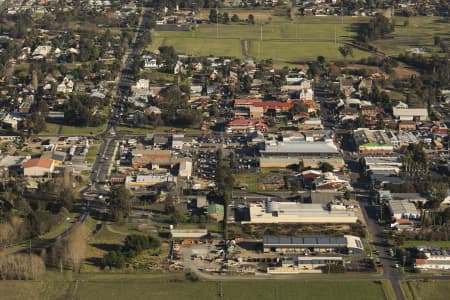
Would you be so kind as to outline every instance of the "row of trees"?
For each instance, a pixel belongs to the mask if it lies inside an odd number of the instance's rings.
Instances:
[[[223,12],[225,13],[221,14],[215,9],[211,9],[209,14],[209,18],[208,18],[211,23],[215,23],[228,24],[231,20],[231,22],[236,23],[241,21],[238,15],[237,14],[233,14],[233,15],[230,19],[228,12]],[[249,24],[253,24],[255,23],[255,19],[253,15],[251,14],[250,13],[245,21]]]
[[[0,279],[5,280],[23,280],[36,279],[39,275],[44,274],[46,269],[45,264],[43,259],[39,256],[28,254],[14,254],[12,255],[0,255]]]
[[[389,19],[382,15],[377,15],[367,23],[361,23],[358,28],[358,39],[363,42],[369,42],[378,39],[383,38],[387,34],[394,32],[394,24],[391,23]]]
[[[160,240],[156,238],[151,236],[139,235],[134,234],[126,237],[124,242],[124,246],[118,250],[114,250],[109,252],[104,255],[103,260],[103,266],[110,269],[115,268],[123,268],[126,262],[131,260],[139,255],[144,251],[151,249],[156,251],[160,248],[161,244]]]
[[[83,262],[86,257],[86,253],[89,239],[90,235],[90,231],[86,224],[81,223],[73,226],[69,234],[64,237],[59,239],[55,244],[52,250],[52,262],[55,266],[59,266],[61,268],[66,267],[71,269],[75,272],[80,272]]]

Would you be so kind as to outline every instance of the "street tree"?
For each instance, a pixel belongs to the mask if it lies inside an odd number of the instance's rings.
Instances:
[[[116,186],[112,187],[110,192],[109,199],[109,203],[111,212],[115,220],[119,221],[123,219],[124,216],[127,216],[131,208],[133,197],[129,191],[124,186],[120,185],[121,186]]]

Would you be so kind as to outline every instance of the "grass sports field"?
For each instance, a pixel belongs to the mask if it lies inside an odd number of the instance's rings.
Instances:
[[[449,39],[450,37],[450,32],[448,28],[448,23],[443,22],[442,18],[434,17],[412,17],[408,18],[404,17],[395,17],[394,20],[396,24],[394,33],[392,34],[393,38],[380,40],[373,42],[374,46],[389,55],[395,55],[401,53],[410,48],[419,47],[425,47],[433,51],[437,49],[434,45],[434,36],[441,36],[442,40]],[[407,26],[403,26],[404,22],[408,20],[409,24]]]
[[[27,299],[81,299],[85,300],[94,299],[159,299],[163,300],[182,299],[210,300],[219,299],[271,300],[280,299],[313,299],[317,300],[326,299],[359,299],[370,300],[393,299],[392,292],[383,282],[378,283],[364,280],[348,281],[332,280],[251,280],[227,282],[190,282],[183,280],[182,274],[178,275],[172,274],[170,280],[167,275],[130,274],[93,275],[81,274],[79,280],[25,281],[0,281],[0,294],[4,300]]]
[[[173,45],[178,52],[204,56],[212,55],[225,56],[265,58],[273,58],[278,66],[297,64],[305,60],[311,60],[321,55],[331,60],[342,59],[338,49],[345,41],[349,41],[355,37],[357,23],[368,22],[368,18],[358,17],[323,16],[312,16],[298,17],[293,21],[273,10],[252,11],[255,17],[256,24],[247,26],[246,22],[225,24],[200,24],[190,31],[155,31],[153,35],[153,43],[149,46],[149,50],[155,51],[161,45]],[[414,47],[426,47],[433,52],[438,50],[433,44],[433,36],[438,35],[445,40],[449,38],[448,24],[437,17],[394,17],[395,30],[391,38],[383,39],[372,42],[375,47],[389,55],[396,55]],[[347,57],[351,60],[365,57],[371,54],[353,48],[353,57]],[[242,10],[228,10],[229,15],[237,14],[244,20],[250,12]],[[202,11],[200,15],[207,19],[209,11]]]
[[[450,282],[442,280],[443,281],[414,281],[402,282],[401,287],[406,300],[441,300],[448,299],[450,294]]]
[[[355,36],[354,25],[359,22],[363,22],[367,19],[347,17],[308,17],[298,18],[293,22],[284,17],[274,17],[269,21],[268,15],[263,25],[259,24],[252,25],[231,23],[227,24],[200,24],[190,31],[154,31],[153,36],[153,41],[148,49],[153,51],[162,45],[174,46],[177,51],[189,54],[206,56],[211,55],[233,56],[242,58],[247,56],[259,58],[273,58],[276,63],[281,64],[296,63],[300,61],[314,59],[321,54],[330,59],[342,59],[338,49],[344,41],[350,40]],[[369,55],[367,53],[354,49],[354,59]],[[264,14],[261,20],[265,18]]]

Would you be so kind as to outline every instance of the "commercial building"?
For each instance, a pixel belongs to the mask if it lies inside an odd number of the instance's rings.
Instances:
[[[424,121],[428,119],[428,110],[425,108],[393,108],[393,113],[394,117],[402,121]]]
[[[358,148],[358,153],[366,155],[383,155],[390,154],[394,151],[394,147],[393,140],[396,140],[395,135],[392,134],[383,130],[371,130],[364,128],[360,128],[353,131],[353,136],[356,144]]]
[[[171,152],[168,150],[141,150],[135,149],[137,150],[133,150],[132,165],[133,168],[144,168],[148,167],[152,169],[158,169],[162,167],[166,167],[169,168],[173,166],[177,161],[174,159],[172,159]]]
[[[324,142],[320,141],[316,142],[304,142],[300,141],[298,142],[278,142],[274,144],[266,144],[265,149],[260,151],[261,155],[264,157],[292,157],[315,156],[334,156],[339,153],[338,149],[332,141],[328,142]]]
[[[391,200],[389,201],[388,202],[388,207],[390,211],[393,218],[397,220],[402,219],[415,220],[420,219],[421,215],[419,211],[417,209],[414,203],[413,203],[408,200]]]
[[[366,156],[361,161],[364,167],[365,174],[375,174],[379,172],[391,172],[398,175],[402,166],[402,159],[398,156]]]
[[[263,236],[263,246],[264,252],[300,253],[311,252],[339,253],[360,254],[363,250],[363,245],[361,239],[358,237],[350,235],[346,235],[338,237],[318,236],[303,236],[298,237],[286,236]]]
[[[427,258],[416,258],[414,267],[423,270],[450,270],[450,251],[432,247],[425,247],[427,248],[418,250],[422,250],[426,257]],[[420,248],[422,247],[417,247]]]
[[[236,119],[229,122],[226,127],[226,132],[229,133],[250,133],[256,131],[266,132],[268,130],[268,126],[261,120],[254,120],[240,119]]]
[[[260,160],[260,168],[275,167],[286,167],[290,165],[298,164],[302,158],[311,157],[318,161],[327,158],[336,157],[339,153],[339,151],[335,144],[331,141],[316,141],[310,142],[303,140],[287,140],[289,141],[270,143],[266,142],[264,150],[260,150],[261,157]]]
[[[252,203],[249,207],[249,220],[243,221],[241,223],[278,223],[276,224],[289,223],[356,223],[357,219],[356,213],[352,209],[336,210],[328,210],[325,205],[319,204],[311,204],[291,202],[277,202],[267,201],[264,203]]]
[[[146,187],[164,183],[176,183],[176,177],[175,177],[171,175],[167,175],[163,174],[165,175],[147,175],[127,176],[125,179],[125,187],[134,189],[132,188]]]
[[[310,273],[322,273],[323,268],[330,264],[335,264],[344,265],[343,257],[293,257],[291,258],[283,259],[280,264],[275,266],[271,266],[267,268],[267,274],[287,274]]]
[[[53,172],[54,170],[55,165],[53,160],[44,158],[38,158],[34,159],[31,159],[27,161],[26,161],[22,164],[24,175],[24,176],[39,177],[45,176]]]
[[[170,231],[172,238],[186,238],[197,239],[202,238],[208,235],[208,230],[206,229],[177,229],[171,228]]]
[[[180,161],[179,167],[179,171],[178,175],[181,177],[185,177],[189,179],[192,175],[192,160],[188,158],[185,158]]]

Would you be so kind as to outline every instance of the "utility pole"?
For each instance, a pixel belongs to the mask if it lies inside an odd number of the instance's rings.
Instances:
[[[336,23],[334,26],[334,43],[336,44],[337,43],[336,30]]]
[[[216,37],[218,40],[219,36],[219,23],[218,21],[219,17],[219,13],[217,3],[216,4]]]
[[[259,59],[261,59],[261,52],[263,37],[263,25],[264,24],[260,23],[260,36],[259,51]]]

